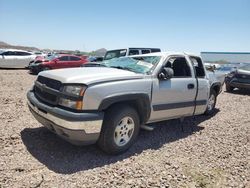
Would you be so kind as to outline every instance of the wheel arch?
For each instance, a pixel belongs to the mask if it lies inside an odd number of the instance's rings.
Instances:
[[[150,116],[151,110],[150,100],[148,95],[143,93],[136,93],[134,94],[127,94],[111,96],[104,99],[99,106],[98,110],[101,111],[106,111],[106,110],[111,108],[112,106],[120,104],[121,105],[123,104],[128,105],[134,108],[135,108],[138,113],[141,125],[147,122]]]
[[[212,84],[210,88],[210,91],[213,90],[216,92],[216,96],[217,94],[218,96],[221,91],[221,88],[222,86],[220,82],[216,82]]]

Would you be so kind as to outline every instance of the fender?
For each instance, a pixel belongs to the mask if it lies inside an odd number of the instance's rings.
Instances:
[[[148,94],[142,93],[132,93],[130,94],[125,94],[113,95],[106,98],[104,98],[99,107],[98,110],[101,111],[105,110],[111,106],[111,105],[119,103],[123,103],[123,102],[131,105],[134,107],[135,107],[139,114],[140,118],[140,120],[142,124],[147,122],[150,116],[151,110],[151,103]]]
[[[222,84],[219,82],[215,82],[211,85],[210,90],[211,91],[213,89],[216,91],[217,95],[222,91]]]

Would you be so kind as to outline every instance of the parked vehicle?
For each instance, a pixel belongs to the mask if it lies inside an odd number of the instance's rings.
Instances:
[[[107,51],[104,57],[104,60],[109,60],[109,59],[122,57],[135,55],[144,54],[152,53],[156,52],[160,52],[162,51],[158,48],[128,48],[124,49],[120,49],[112,50]]]
[[[82,56],[78,56],[66,54],[59,54],[61,55],[56,54],[58,55],[53,55],[45,58],[39,57],[32,63],[29,66],[30,71],[36,74],[44,70],[56,69],[65,68],[79,67],[87,62],[89,62],[88,61],[85,56],[81,57]]]
[[[103,61],[103,57],[101,56],[91,56],[89,57],[88,58],[89,62],[99,62]]]
[[[25,68],[30,64],[28,63],[36,58],[36,55],[31,53],[31,52],[26,51],[22,50],[11,49],[7,49],[5,50],[1,50],[0,55],[0,68]]]
[[[36,51],[32,53],[35,54],[37,56],[46,57],[48,55],[44,53],[39,51]]]
[[[31,112],[38,121],[54,133],[74,144],[92,144],[96,142],[106,153],[117,154],[126,151],[135,141],[141,126],[145,128],[151,128],[149,123],[195,115],[213,113],[215,106],[217,97],[221,90],[222,83],[215,80],[210,81],[200,57],[183,53],[151,53],[137,56],[117,58],[105,61],[99,66],[75,68],[58,71],[45,71],[40,73],[32,89],[27,93],[28,103]]]
[[[234,90],[235,88],[244,89],[250,89],[250,64],[248,64],[233,71],[227,75],[225,79],[226,91],[230,92]]]

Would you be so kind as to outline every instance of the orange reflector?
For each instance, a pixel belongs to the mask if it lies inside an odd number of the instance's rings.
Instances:
[[[82,110],[83,104],[83,102],[81,101],[77,101],[76,104],[76,109],[78,110]]]
[[[83,106],[83,102],[81,101],[77,101],[76,104],[76,109],[78,110],[82,110]],[[82,88],[79,94],[81,96],[83,96],[85,91],[84,87],[83,90]]]

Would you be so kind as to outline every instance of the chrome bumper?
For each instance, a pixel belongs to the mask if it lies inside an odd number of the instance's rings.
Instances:
[[[35,96],[33,92],[29,91],[27,95],[29,108],[34,117],[42,124],[50,130],[54,132],[61,137],[74,144],[81,145],[89,144],[94,143],[98,140],[101,130],[103,119],[103,112],[91,113],[76,113],[64,110],[60,108],[56,107],[52,107],[40,102]]]

